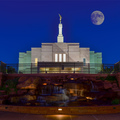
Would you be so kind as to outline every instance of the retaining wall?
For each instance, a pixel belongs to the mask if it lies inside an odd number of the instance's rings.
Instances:
[[[4,74],[0,72],[0,86],[1,86],[4,80],[13,79],[19,77],[25,76],[34,77],[38,77],[36,76],[40,77],[49,78],[47,79],[51,78],[56,77],[59,79],[65,79],[70,77],[77,78],[88,79],[92,80],[96,80],[96,77],[106,77],[109,75],[107,74],[89,74],[75,73],[50,73],[46,74],[48,73],[44,74],[45,73],[41,74],[43,73],[37,74]],[[120,88],[120,73],[115,73],[117,74],[110,74],[110,76],[116,76],[116,77],[118,81],[119,86]]]

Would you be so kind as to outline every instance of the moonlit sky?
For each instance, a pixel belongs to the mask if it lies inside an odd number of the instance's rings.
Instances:
[[[80,43],[80,47],[89,47],[91,51],[102,52],[103,63],[114,64],[120,60],[120,0],[53,0],[0,0],[0,61],[7,63],[18,63],[19,52],[23,52],[30,51],[32,47],[41,47],[41,43],[53,43],[57,41],[59,18],[58,14],[61,14],[63,27],[64,42],[75,43]],[[91,13],[96,10],[100,11],[105,15],[105,19],[102,25],[96,25],[92,24],[91,19]]]

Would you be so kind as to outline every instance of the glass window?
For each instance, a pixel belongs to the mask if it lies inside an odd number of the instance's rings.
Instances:
[[[37,66],[38,62],[38,58],[35,58],[35,66]]]
[[[58,62],[58,54],[55,54],[55,62]]]
[[[83,58],[83,63],[84,67],[86,64],[86,60],[87,59]]]
[[[63,54],[63,62],[66,62],[66,54]]]
[[[62,54],[59,54],[59,62],[62,62]]]

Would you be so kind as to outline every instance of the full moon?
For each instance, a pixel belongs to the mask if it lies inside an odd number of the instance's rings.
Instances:
[[[91,16],[91,20],[94,25],[101,25],[103,23],[105,18],[103,13],[100,11],[96,11],[92,12]]]

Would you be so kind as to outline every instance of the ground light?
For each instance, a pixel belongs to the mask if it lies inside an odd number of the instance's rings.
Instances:
[[[62,111],[62,108],[58,108],[58,111]]]

